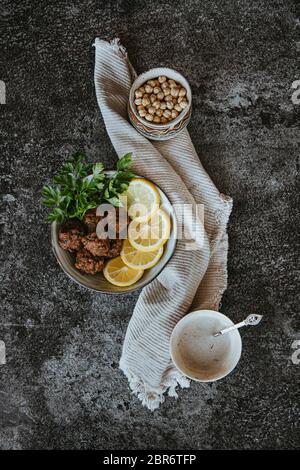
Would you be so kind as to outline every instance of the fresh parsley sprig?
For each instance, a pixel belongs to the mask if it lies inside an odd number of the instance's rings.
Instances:
[[[123,156],[117,163],[117,171],[110,176],[105,174],[103,164],[99,162],[95,164],[85,162],[86,158],[83,153],[76,153],[69,162],[64,163],[59,174],[53,178],[53,185],[47,185],[43,187],[42,194],[44,198],[42,203],[52,210],[47,219],[50,224],[55,221],[62,222],[67,219],[76,217],[82,220],[87,210],[95,208],[100,204],[104,202],[108,202],[118,208],[121,204],[119,195],[126,191],[132,178],[136,176],[130,170],[132,153],[129,153]]]

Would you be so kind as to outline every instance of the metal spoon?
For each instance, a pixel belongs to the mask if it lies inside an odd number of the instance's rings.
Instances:
[[[236,329],[240,328],[244,326],[253,326],[258,325],[261,320],[263,317],[262,315],[254,314],[248,316],[245,320],[222,330],[221,330],[213,335],[214,337],[222,335]]]

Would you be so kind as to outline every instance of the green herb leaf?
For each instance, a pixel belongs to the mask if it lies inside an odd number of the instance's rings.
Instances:
[[[132,162],[132,152],[126,154],[118,161],[117,166],[117,170],[120,171],[128,169]]]
[[[96,176],[100,174],[100,172],[101,174],[104,168],[104,165],[100,162],[96,163],[93,167],[93,175]]]
[[[107,201],[108,202],[114,206],[117,207],[121,207],[121,202],[119,198],[115,196],[115,197],[108,198]]]
[[[74,172],[74,167],[72,162],[66,162],[62,167],[61,171],[61,175],[72,173]]]
[[[49,215],[47,219],[47,221],[51,223],[55,221],[60,222],[62,222],[63,221],[65,217],[64,212],[63,210],[59,208],[55,208]]]

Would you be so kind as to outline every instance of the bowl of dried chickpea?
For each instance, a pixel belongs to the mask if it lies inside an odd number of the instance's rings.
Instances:
[[[128,106],[128,110],[129,118],[132,124],[141,134],[150,139],[155,140],[166,140],[174,137],[186,127],[190,119],[192,98],[190,86],[185,78],[178,72],[172,69],[162,67],[152,69],[138,76],[134,82],[130,91]]]

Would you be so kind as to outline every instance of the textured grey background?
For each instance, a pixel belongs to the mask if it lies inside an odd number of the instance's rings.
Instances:
[[[296,433],[299,416],[299,367],[291,363],[291,343],[300,337],[299,316],[298,226],[299,222],[297,177],[300,144],[299,133],[300,106],[291,102],[291,83],[300,77],[299,61],[300,41],[299,1],[284,0],[93,1],[1,1],[0,78],[7,83],[7,104],[0,106],[2,218],[1,306],[0,337],[7,347],[7,365],[0,366],[0,449],[102,448],[113,449],[159,448],[202,449],[295,448],[300,445]],[[40,190],[71,152],[83,148],[92,160],[100,159],[110,166],[117,161],[96,104],[93,82],[94,51],[91,44],[96,36],[104,38],[121,37],[138,72],[161,64],[181,70],[191,83],[194,99],[193,115],[189,130],[203,164],[221,191],[234,197],[234,207],[229,226],[229,283],[221,310],[237,321],[250,312],[265,313],[265,320],[259,328],[243,332],[243,356],[235,373],[215,385],[192,384],[191,388],[179,392],[179,400],[170,399],[156,412],[150,413],[131,395],[125,378],[117,368],[125,331],[138,294],[114,298],[90,292],[74,284],[60,270],[50,250],[47,227],[43,222],[46,212],[41,206]]]

